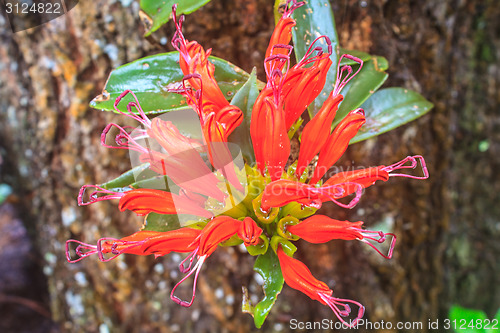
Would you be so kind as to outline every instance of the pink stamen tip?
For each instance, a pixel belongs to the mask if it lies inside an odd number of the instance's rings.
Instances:
[[[108,190],[96,185],[85,185],[81,187],[78,196],[78,205],[80,206],[84,205],[88,205],[98,201],[101,201],[113,199],[120,199],[124,195],[124,191],[123,193]],[[87,188],[95,188],[96,190],[89,195],[90,201],[84,203],[84,198],[85,192]],[[103,194],[105,196],[98,196]]]
[[[174,22],[176,29],[176,31],[173,36],[171,41],[172,45],[176,50],[181,51],[180,48],[183,48],[185,51],[186,45],[186,41],[182,33],[182,25],[185,19],[184,15],[181,15],[181,16],[177,18],[176,11],[177,7],[177,3],[172,6],[172,14]],[[185,52],[181,52],[181,54],[183,53]],[[184,53],[183,56],[185,55]]]
[[[348,54],[343,54],[340,58],[338,62],[337,71],[337,76],[335,86],[333,91],[333,95],[338,95],[351,79],[353,79],[361,70],[363,66],[363,61],[358,58]],[[350,65],[346,65],[341,67],[341,62],[343,58],[347,58],[352,60],[356,62],[360,65],[357,71],[353,75],[353,70]],[[347,75],[343,76],[345,71],[347,71]]]
[[[111,123],[106,126],[101,135],[101,145],[107,148],[118,149],[125,149],[132,150],[136,151],[140,153],[146,153],[148,150],[140,145],[136,140],[140,138],[138,137],[134,138],[131,134],[127,132],[126,128],[120,126],[114,123]],[[109,145],[106,143],[106,139],[107,135],[113,127],[119,130],[119,134],[115,135],[115,142],[118,146]],[[130,126],[126,127],[130,129]]]
[[[351,300],[336,298],[324,293],[319,292],[319,295],[324,302],[329,306],[340,321],[347,326],[351,328],[355,327],[358,322],[364,315],[365,307],[361,303]],[[348,323],[344,318],[349,316],[351,313],[351,307],[348,303],[355,304],[358,308],[358,312],[356,318]]]
[[[297,2],[297,0],[288,0],[286,6],[286,8],[283,14],[283,18],[287,18],[291,16],[294,11],[298,8],[306,4],[305,3],[304,1]],[[291,6],[288,5],[292,2],[293,2]]]
[[[190,307],[193,303],[195,298],[197,281],[199,274],[203,264],[206,259],[206,255],[198,258],[198,260],[194,267],[189,271],[187,275],[180,280],[174,287],[171,292],[170,298],[176,303],[184,307]],[[190,301],[190,302],[185,301],[174,295],[174,293],[178,286],[183,283],[186,279],[190,277],[194,272],[195,274],[194,280],[193,282],[192,297]]]
[[[320,60],[331,55],[333,51],[330,38],[327,36],[323,35],[318,37],[311,43],[311,44],[303,57],[298,64],[298,66],[303,66],[315,61]],[[323,47],[319,46],[313,47],[316,42],[322,38],[324,38],[327,45],[328,52],[327,53],[323,53]],[[314,56],[312,56],[312,53],[316,51],[318,53]]]
[[[69,263],[75,263],[90,255],[97,253],[97,246],[81,242],[81,241],[71,239],[66,241],[65,248],[66,254],[66,258]],[[77,259],[72,259],[71,256],[70,249],[70,245],[71,243],[75,243],[79,245],[75,248],[75,252],[78,257]]]
[[[408,156],[404,159],[400,161],[389,166],[384,167],[382,170],[388,172],[390,177],[396,177],[396,176],[409,178],[416,179],[426,179],[430,176],[424,159],[421,155],[416,155],[414,156]],[[416,169],[419,160],[422,168],[423,176],[414,176],[409,174],[399,173],[390,173],[396,170],[407,169]],[[404,165],[408,163],[409,161],[410,165]]]
[[[126,116],[138,121],[145,126],[150,128],[151,122],[143,110],[135,94],[130,90],[126,90],[120,94],[116,99],[114,103],[114,110],[119,113]],[[131,94],[135,101],[128,103],[127,108],[128,113],[123,112],[118,109],[118,105],[124,97],[129,94]],[[139,114],[138,116],[132,111],[131,107],[135,107]]]
[[[120,240],[115,238],[111,238],[107,237],[109,238],[102,238],[98,240],[97,245],[97,250],[98,256],[100,261],[105,262],[106,262],[110,261],[119,256],[122,252],[117,252],[116,250],[116,246],[117,246],[116,242],[123,242]],[[111,257],[106,259],[103,252],[102,251],[102,242],[104,242],[105,241],[111,241],[115,242],[112,247],[112,253],[115,255]]]
[[[397,238],[395,234],[391,233],[385,233],[381,231],[362,230],[357,228],[352,228],[357,231],[361,234],[363,238],[359,240],[367,244],[371,247],[378,253],[382,256],[387,259],[391,259],[394,251],[396,240]],[[389,248],[387,255],[377,248],[377,247],[374,243],[382,244],[387,240],[387,236],[392,236],[391,242]],[[374,237],[372,235],[378,235]]]
[[[287,73],[289,69],[290,63],[290,59],[291,45],[289,49],[288,45],[278,44],[285,48],[289,50],[289,54],[273,54],[269,56],[265,59],[265,63],[272,62],[272,67],[271,65],[268,69],[267,65],[265,68],[268,79],[268,84],[271,83],[272,85],[271,79],[275,79],[277,74],[275,73],[280,73],[280,78],[283,77],[283,69],[286,63],[287,67],[284,73]]]

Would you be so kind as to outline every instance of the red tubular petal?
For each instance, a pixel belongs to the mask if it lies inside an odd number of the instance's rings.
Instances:
[[[343,154],[347,148],[351,139],[356,135],[359,129],[365,122],[364,110],[358,109],[350,112],[337,126],[324,145],[321,149],[317,165],[314,171],[314,174],[310,182],[312,184],[317,183],[328,170]]]
[[[326,304],[319,295],[318,293],[332,294],[332,292],[325,283],[316,279],[312,274],[305,264],[300,261],[289,256],[288,257],[279,245],[277,252],[283,277],[288,286],[302,292],[311,298],[320,302]]]
[[[327,141],[330,134],[332,124],[340,103],[343,99],[343,95],[338,95],[334,96],[330,95],[330,96],[319,111],[304,128],[302,134],[301,145],[296,174],[300,177],[312,159],[323,147]]]
[[[264,157],[269,174],[273,181],[281,178],[284,167],[288,159],[290,152],[290,143],[284,121],[284,114],[282,109],[278,107],[273,103],[269,102],[269,110],[270,122],[264,125],[267,132],[264,148]]]
[[[268,98],[272,98],[273,93],[273,89],[270,87],[265,87],[258,96],[254,104],[252,111],[251,121],[250,128],[250,132],[254,149],[255,156],[258,169],[263,173],[265,169],[264,152],[263,147],[265,139],[266,133],[262,128],[266,126],[267,118],[267,105],[266,101]]]
[[[192,149],[169,156],[152,150],[150,153],[140,155],[140,162],[149,162],[152,170],[160,174],[167,175],[176,184],[181,187],[190,191],[196,192],[216,199],[224,202],[225,196],[217,186],[219,182],[217,178],[207,166],[197,151]]]
[[[177,252],[182,253],[194,251],[199,244],[195,241],[201,233],[201,230],[189,228],[182,228],[180,229],[158,233],[154,236],[147,239],[143,244],[140,249],[145,254],[165,255],[171,252]]]
[[[196,149],[202,146],[201,143],[194,139],[189,138],[181,134],[176,126],[172,122],[168,121],[164,121],[159,118],[154,118],[151,124],[151,128],[147,132],[149,136],[153,138],[166,150],[169,155],[171,155],[189,150]]]
[[[322,55],[317,56],[322,58],[317,60],[313,66],[305,68],[300,64],[293,66],[288,72],[283,87],[283,93],[285,109],[285,121],[287,130],[291,127],[304,111],[314,100],[322,90],[326,80],[326,76],[332,63],[328,56]]]
[[[357,222],[341,221],[333,219],[323,215],[316,215],[307,219],[296,225],[288,226],[286,230],[311,243],[324,243],[336,239],[350,240],[363,238],[362,234],[357,230],[352,228],[361,228],[363,222],[359,221]]]
[[[276,26],[271,37],[268,47],[266,51],[265,58],[266,59],[271,56],[280,54],[284,55],[290,52],[285,48],[275,47],[281,45],[288,45],[292,37],[291,29],[296,25],[295,20],[290,17],[282,17]],[[272,69],[276,67],[275,61],[273,60],[265,62],[266,73],[271,73]]]
[[[239,229],[242,222],[227,216],[218,216],[209,222],[203,229],[200,235],[198,257],[208,256],[214,252],[218,245],[220,243],[227,240],[237,233]]]
[[[251,217],[246,217],[241,224],[238,232],[238,236],[243,240],[245,245],[247,246],[251,245],[255,245],[259,242],[259,238],[262,233],[262,230]]]
[[[268,184],[264,190],[261,201],[261,207],[265,212],[271,207],[281,207],[292,202],[298,202],[307,205],[315,204],[318,200],[320,205],[319,195],[310,190],[314,188],[307,184],[289,180],[283,180],[274,181]]]
[[[284,113],[282,107],[277,104],[273,97],[273,87],[268,87],[262,91],[253,107],[251,126],[250,130],[258,168],[262,173],[266,166],[272,180],[280,179],[285,165],[288,159],[290,151],[290,143],[284,121]]]
[[[344,190],[344,194],[339,198],[347,196],[353,193],[357,190],[356,184],[361,185],[364,189],[374,184],[378,180],[386,181],[389,179],[389,175],[387,171],[383,170],[384,166],[378,166],[380,167],[375,167],[364,169],[349,171],[337,173],[326,181],[323,186],[329,186],[338,185]]]
[[[162,214],[191,214],[208,218],[212,217],[212,214],[188,199],[166,191],[151,189],[136,189],[128,192],[120,199],[119,206],[120,211],[123,211],[127,209],[134,211],[137,215],[145,215],[151,212]]]
[[[203,98],[207,101],[209,101],[220,109],[228,104],[214,77],[214,66],[208,59],[211,50],[205,51],[202,46],[195,41],[191,41],[186,44],[186,48],[179,48],[180,56],[180,66],[185,76],[196,73],[201,75],[201,79],[203,87]],[[197,90],[202,89],[199,80],[191,79],[189,81],[192,87]]]

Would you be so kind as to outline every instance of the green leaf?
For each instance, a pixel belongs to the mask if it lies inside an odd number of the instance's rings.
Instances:
[[[181,225],[178,216],[175,214],[165,214],[149,213],[145,219],[144,224],[141,230],[154,231],[158,231],[162,232],[166,231],[175,230],[181,228]]]
[[[373,56],[370,60],[364,63],[360,72],[342,89],[341,93],[344,97],[344,99],[341,103],[337,112],[334,123],[335,125],[341,121],[349,112],[361,106],[361,104],[365,101],[384,83],[388,76],[388,75],[385,71],[388,67],[388,63],[385,58],[377,56]],[[353,67],[353,72],[357,71],[358,66]]]
[[[182,14],[188,14],[195,11],[210,1],[211,0],[164,0],[160,1],[156,0],[141,0],[140,5],[141,11],[140,15],[146,29],[145,36],[149,36],[153,32],[160,28],[164,24],[169,21],[172,15],[172,6],[177,3],[177,15]]]
[[[360,59],[364,62],[369,61],[372,56],[370,54],[357,50],[349,50],[342,48],[340,48],[340,55],[347,54],[351,55]],[[348,65],[356,65],[359,64],[355,61],[348,58],[343,58],[341,62],[341,66]]]
[[[250,133],[250,125],[253,106],[259,94],[259,90],[257,85],[256,70],[254,67],[248,80],[235,95],[230,104],[237,106],[243,112],[244,116],[242,124],[235,129],[229,138],[229,142],[232,142],[238,145],[247,164],[254,165],[255,159]]]
[[[366,122],[361,128],[357,135],[352,139],[350,143],[359,142],[386,132],[409,122],[427,113],[434,105],[428,101],[418,93],[413,91],[398,87],[381,89],[372,96],[361,106],[365,111]]]
[[[123,188],[129,186],[137,181],[136,177],[143,174],[149,170],[149,163],[145,163],[127,171],[116,178],[100,185],[98,185],[106,189]]]
[[[296,25],[292,30],[292,36],[294,45],[294,49],[297,61],[300,61],[315,38],[322,35],[325,35],[330,38],[333,48],[333,52],[330,58],[333,62],[327,75],[325,84],[323,90],[309,107],[309,112],[311,117],[317,113],[333,88],[336,80],[337,70],[337,66],[339,55],[338,38],[333,13],[329,1],[321,0],[310,1],[305,5],[295,10],[292,16],[296,21]]]
[[[257,305],[253,306],[250,305],[249,300],[244,298],[242,306],[242,311],[249,313],[254,317],[254,321],[257,328],[261,327],[275,302],[279,293],[281,292],[284,282],[278,258],[270,246],[265,255],[260,255],[257,259],[254,266],[254,270],[261,275],[264,281],[263,289],[265,296]]]
[[[454,305],[450,308],[449,316],[450,322],[456,320],[456,326],[452,323],[451,325],[455,332],[466,333],[486,332],[490,331],[483,328],[473,328],[473,326],[476,326],[476,320],[479,320],[484,323],[487,318],[486,314],[480,310],[469,309]],[[468,326],[471,322],[471,327]]]
[[[106,111],[113,111],[116,98],[125,90],[130,89],[135,93],[142,107],[146,114],[155,114],[186,108],[185,98],[179,94],[167,91],[167,86],[182,80],[184,76],[178,64],[179,52],[169,52],[146,57],[121,66],[111,72],[103,92],[91,101],[90,106],[94,108]],[[238,91],[249,78],[249,74],[238,67],[222,59],[210,56],[210,60],[215,66],[215,78],[224,94],[228,100]],[[121,111],[126,112],[126,105],[134,99],[130,94],[125,96],[118,106]]]
[[[151,170],[151,175],[149,172],[143,175],[135,182],[129,185],[131,187],[135,189],[140,189],[138,188],[147,189],[157,189],[162,190],[171,191],[169,184],[172,184],[172,182],[168,180],[168,177],[163,175],[159,175]]]

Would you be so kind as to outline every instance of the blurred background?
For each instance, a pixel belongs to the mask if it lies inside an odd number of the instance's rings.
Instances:
[[[191,309],[181,308],[168,297],[178,276],[177,265],[182,257],[173,255],[158,259],[124,255],[107,265],[91,258],[74,265],[65,262],[64,240],[74,238],[92,243],[104,235],[120,238],[137,230],[143,220],[130,212],[120,213],[110,201],[78,208],[76,199],[80,186],[108,181],[131,167],[127,153],[100,147],[100,132],[110,120],[121,121],[120,116],[91,109],[87,103],[100,92],[111,69],[144,56],[173,50],[169,42],[174,31],[172,21],[146,39],[139,17],[139,3],[131,0],[94,1],[77,4],[68,14],[30,30],[13,33],[3,15],[0,19],[0,332],[254,332],[253,318],[241,312],[241,285],[247,286],[253,298],[263,295],[252,268],[254,259],[234,248],[218,251],[210,258],[199,279],[197,298]],[[384,87],[402,86],[418,91],[436,106],[427,116],[392,132],[351,146],[338,165],[346,167],[390,164],[412,154],[425,156],[431,177],[426,182],[399,178],[367,190],[357,207],[348,211],[326,204],[322,212],[338,219],[363,220],[368,227],[387,225],[399,235],[393,259],[387,261],[356,242],[332,242],[320,245],[301,244],[296,256],[307,264],[315,276],[331,286],[338,297],[356,299],[367,307],[365,318],[373,322],[423,322],[422,332],[429,332],[427,321],[444,320],[453,304],[484,311],[492,319],[500,305],[500,177],[500,2],[466,0],[373,1],[332,0],[341,46],[387,57],[390,76]],[[184,29],[187,40],[197,40],[214,55],[228,60],[249,72],[255,65],[262,80],[264,55],[274,24],[271,0],[214,0],[186,18]],[[261,331],[266,332],[289,332],[291,319],[314,321],[334,318],[330,309],[285,286]]]

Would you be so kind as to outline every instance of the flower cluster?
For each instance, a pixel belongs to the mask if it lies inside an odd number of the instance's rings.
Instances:
[[[424,179],[429,176],[422,156],[410,156],[395,164],[341,172],[323,181],[326,172],[342,155],[365,121],[363,109],[352,110],[332,131],[331,126],[342,99],[341,89],[362,69],[363,62],[354,56],[343,55],[338,63],[336,83],[320,110],[302,129],[299,159],[287,167],[290,151],[290,134],[303,113],[323,89],[331,61],[332,46],[328,36],[320,36],[312,44],[301,61],[290,66],[291,30],[296,23],[290,14],[303,3],[294,1],[286,8],[272,35],[264,63],[267,82],[254,103],[249,131],[253,145],[255,165],[246,164],[241,168],[234,164],[227,137],[243,122],[243,112],[227,101],[214,78],[214,66],[209,60],[210,50],[205,51],[196,41],[187,41],[182,34],[183,17],[175,18],[176,30],[172,43],[179,53],[179,64],[185,76],[182,82],[170,88],[170,92],[182,94],[199,119],[202,136],[200,140],[182,134],[174,123],[157,118],[149,119],[133,93],[127,90],[115,101],[115,111],[139,121],[140,129],[133,129],[113,124],[108,125],[102,135],[102,144],[113,148],[133,150],[139,154],[139,159],[158,175],[166,176],[178,186],[176,191],[130,187],[119,191],[95,185],[82,186],[78,201],[81,206],[103,200],[118,199],[120,211],[131,210],[138,215],[159,214],[187,214],[191,219],[180,228],[168,231],[142,230],[121,239],[101,238],[95,246],[70,239],[65,245],[68,262],[75,262],[96,253],[101,261],[108,261],[122,254],[163,256],[171,252],[190,253],[178,268],[184,276],[171,291],[171,299],[182,306],[190,306],[195,299],[196,283],[201,267],[218,246],[243,244],[251,255],[262,255],[272,251],[278,258],[283,278],[287,285],[330,307],[339,320],[352,327],[363,316],[364,308],[359,302],[334,297],[333,292],[325,283],[317,280],[303,263],[292,257],[296,248],[291,242],[300,239],[313,243],[323,243],[338,239],[363,241],[386,258],[391,258],[396,238],[395,234],[362,229],[363,222],[339,221],[323,215],[315,214],[324,202],[331,201],[344,208],[351,208],[358,203],[364,190],[379,180],[384,182],[395,176]],[[194,274],[192,297],[190,301],[181,300],[174,294],[177,287]],[[130,93],[135,99],[127,105],[128,112],[119,111],[118,104]],[[423,176],[414,176],[397,170],[414,168],[420,163]],[[112,127],[119,132],[112,147],[105,142]],[[358,63],[356,72],[350,65],[340,66],[343,57]],[[140,141],[145,138],[155,142],[157,149],[144,146]],[[378,245],[390,240],[388,252],[382,251]],[[90,196],[85,192],[90,188],[94,189]],[[350,309],[353,304],[358,312]]]

